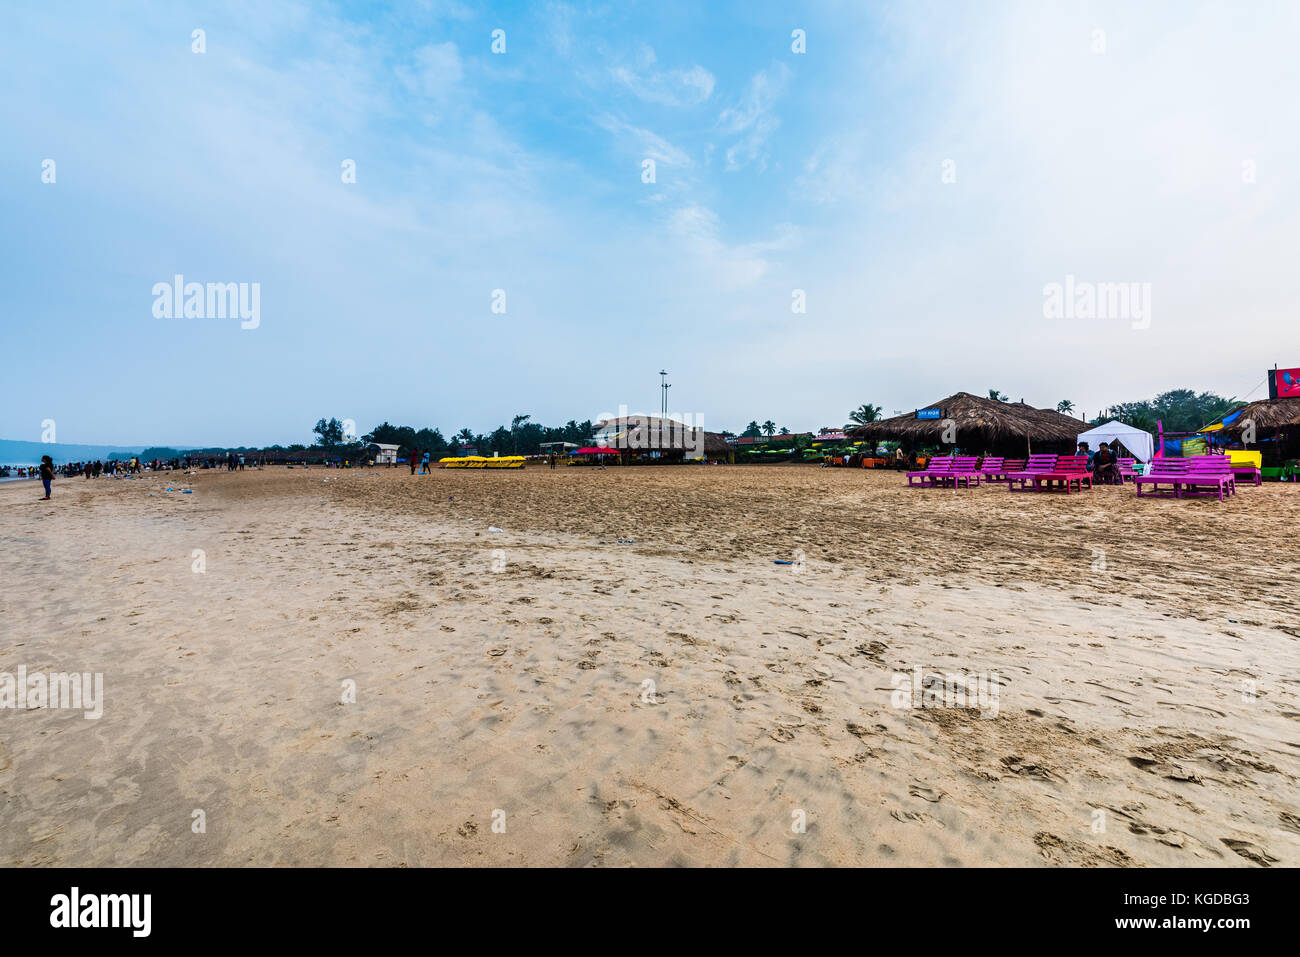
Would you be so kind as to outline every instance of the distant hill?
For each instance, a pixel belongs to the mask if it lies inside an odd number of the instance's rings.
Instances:
[[[142,446],[127,447],[100,445],[87,445],[6,440],[0,438],[0,465],[28,466],[38,464],[43,455],[50,455],[55,464],[101,459],[106,459],[115,453],[127,455],[138,455],[146,448]]]

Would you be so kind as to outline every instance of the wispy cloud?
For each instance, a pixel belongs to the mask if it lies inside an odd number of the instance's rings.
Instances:
[[[765,143],[781,123],[774,111],[775,105],[785,91],[791,75],[790,68],[781,62],[754,73],[738,103],[723,110],[718,119],[719,129],[727,136],[738,137],[725,151],[727,169],[736,169],[749,163],[763,160]]]
[[[84,440],[293,441],[322,414],[424,421],[490,426],[526,406],[540,418],[564,418],[625,387],[623,367],[562,384],[529,376],[567,360],[572,342],[616,322],[759,357],[780,355],[802,387],[782,403],[790,427],[821,425],[825,409],[873,401],[909,407],[957,389],[998,387],[1043,403],[1068,397],[1087,410],[1125,393],[1189,384],[1240,394],[1261,363],[1282,361],[1298,299],[1290,278],[1300,227],[1300,183],[1292,174],[1300,133],[1278,119],[1300,95],[1293,54],[1300,7],[1282,2],[1245,11],[1201,0],[1071,8],[942,0],[820,7],[808,11],[809,53],[788,54],[788,29],[736,34],[728,15],[713,8],[559,3],[500,18],[456,2],[386,7],[307,0],[261,7],[244,0],[206,5],[202,23],[160,1],[125,9],[84,5],[82,29],[67,35],[58,10],[14,4],[0,38],[0,107],[7,141],[0,153],[0,280],[11,314],[40,316],[40,323],[0,322],[0,355],[10,359],[0,435],[22,439],[46,416]],[[247,371],[249,389],[153,404],[108,391],[91,404],[46,383],[87,379],[144,354],[183,368],[200,362]],[[149,287],[179,271],[198,280],[261,282],[262,326],[231,340],[214,325],[152,322]],[[1082,280],[1152,282],[1156,306],[1150,331],[1043,322],[1040,289],[1072,272]],[[767,399],[761,387],[702,373],[691,387],[720,427]],[[461,371],[483,361],[511,374],[488,398]],[[352,387],[357,350],[382,358],[393,374]],[[828,354],[859,362],[870,377],[823,375]],[[323,373],[288,385],[281,373],[288,356]],[[58,160],[58,184],[39,183],[40,161]],[[490,29],[508,31],[509,53],[490,53]],[[490,290],[508,292],[508,314],[488,312]],[[207,54],[189,52],[193,27],[207,29]],[[807,291],[807,313],[791,314],[791,289]],[[462,358],[430,378],[430,355]],[[658,182],[642,182],[642,160],[658,163]],[[1096,27],[1107,31],[1106,53],[1089,49]],[[356,183],[340,181],[342,161],[355,160]]]
[[[617,65],[610,67],[610,74],[616,82],[643,101],[673,107],[694,106],[707,101],[713,93],[715,82],[713,74],[698,64],[685,68],[659,69],[654,49],[643,44],[639,49],[635,63]]]
[[[592,118],[597,125],[614,136],[622,149],[633,153],[638,157],[654,159],[656,163],[683,168],[692,166],[693,162],[689,154],[650,130],[634,126],[610,114],[601,114]]]
[[[793,224],[783,223],[775,228],[770,238],[736,244],[728,244],[721,239],[720,219],[713,210],[703,205],[694,204],[680,207],[671,212],[667,221],[668,229],[690,261],[692,270],[710,279],[716,287],[731,292],[740,291],[753,286],[770,274],[772,255],[791,251],[799,244],[799,230]]]

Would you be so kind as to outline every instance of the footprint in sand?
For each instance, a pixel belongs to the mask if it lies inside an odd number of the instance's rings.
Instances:
[[[1272,863],[1276,863],[1278,859],[1269,854],[1265,849],[1246,841],[1228,838],[1221,838],[1221,842],[1237,854],[1243,858],[1257,864],[1262,867],[1269,867]]]
[[[909,788],[909,794],[915,797],[921,798],[931,803],[936,803],[940,802],[942,798],[946,796],[946,792],[918,783],[913,783]]]

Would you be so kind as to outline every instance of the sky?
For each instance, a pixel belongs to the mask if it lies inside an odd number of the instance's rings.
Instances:
[[[863,402],[906,412],[958,391],[999,391],[1042,407],[1070,399],[1077,414],[1183,387],[1258,398],[1268,366],[1300,366],[1300,123],[1300,3],[1007,2],[648,3],[66,2],[17,0],[0,11],[0,377],[0,438],[39,441],[52,419],[60,442],[197,445],[309,443],[318,417],[486,432],[522,413],[546,425],[659,407],[659,370],[669,370],[670,408],[718,431],[769,419],[796,432],[841,424]],[[258,284],[257,327],[233,317],[159,316],[157,287],[179,274],[188,282]],[[1048,316],[1046,288],[1129,283],[1144,314]]]

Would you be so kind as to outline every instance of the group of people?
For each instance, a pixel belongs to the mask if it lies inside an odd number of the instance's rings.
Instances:
[[[1092,472],[1094,484],[1123,484],[1118,455],[1118,443],[1113,449],[1108,442],[1101,442],[1097,451],[1091,451],[1087,442],[1079,442],[1076,455],[1087,457],[1088,468]]]
[[[0,478],[34,478],[40,475],[46,463],[55,474],[70,477],[81,475],[88,479],[106,475],[110,477],[125,474],[135,474],[140,472],[143,466],[138,459],[122,460],[101,460],[78,462],[71,462],[56,466],[49,456],[43,456],[41,466],[0,466]]]
[[[412,449],[408,457],[411,475],[417,474],[417,465],[419,468],[419,474],[431,474],[431,453],[427,450]]]

